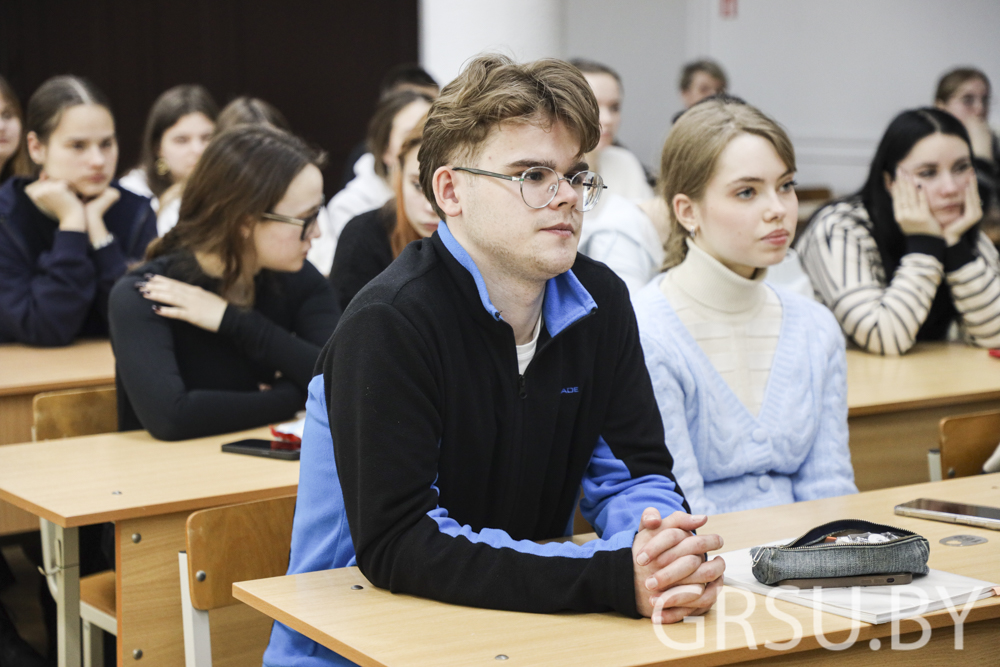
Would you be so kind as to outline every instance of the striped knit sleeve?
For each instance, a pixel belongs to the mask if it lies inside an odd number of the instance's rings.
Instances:
[[[963,332],[970,342],[981,347],[995,348],[1000,347],[1000,257],[995,246],[984,233],[979,232],[968,260],[956,269],[948,271],[946,275],[953,297],[955,306],[959,313]]]
[[[845,334],[865,351],[887,355],[900,355],[912,348],[918,331],[927,317],[936,292],[943,278],[944,240],[923,235],[907,237],[907,250],[890,281],[886,280],[880,254],[874,239],[863,221],[866,213],[859,204],[848,201],[833,204],[819,214],[807,230],[798,247],[804,269],[809,276],[819,299],[831,309]]]

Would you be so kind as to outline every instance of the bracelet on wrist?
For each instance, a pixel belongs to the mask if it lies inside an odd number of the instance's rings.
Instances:
[[[91,244],[94,250],[100,250],[112,244],[115,239],[114,235],[109,231],[106,236],[102,239],[98,241]]]

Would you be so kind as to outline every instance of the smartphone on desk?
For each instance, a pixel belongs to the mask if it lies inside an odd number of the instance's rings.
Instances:
[[[1000,508],[921,498],[895,506],[895,514],[946,522],[963,524],[1000,531]]]
[[[293,446],[286,442],[276,440],[252,439],[246,439],[224,444],[220,447],[223,452],[260,456],[288,460],[300,460],[300,450],[298,446]]]

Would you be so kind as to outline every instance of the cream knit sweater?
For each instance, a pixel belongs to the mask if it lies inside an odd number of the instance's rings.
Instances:
[[[781,302],[773,290],[764,283],[766,270],[758,270],[753,280],[746,279],[733,272],[689,240],[687,256],[683,262],[666,273],[659,286],[679,318],[729,387],[752,415],[759,415],[781,327],[782,311]]]

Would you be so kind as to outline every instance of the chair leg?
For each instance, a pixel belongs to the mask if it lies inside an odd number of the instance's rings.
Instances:
[[[86,620],[82,620],[83,660],[84,667],[103,667],[104,663],[104,643],[103,630],[99,627]]]
[[[212,663],[209,612],[193,608],[191,601],[187,556],[186,552],[182,551],[179,554],[180,583],[182,603],[182,613],[186,667],[211,667]]]
[[[940,451],[939,449],[929,449],[927,457],[928,463],[929,480],[933,482],[942,480],[941,460]]]

